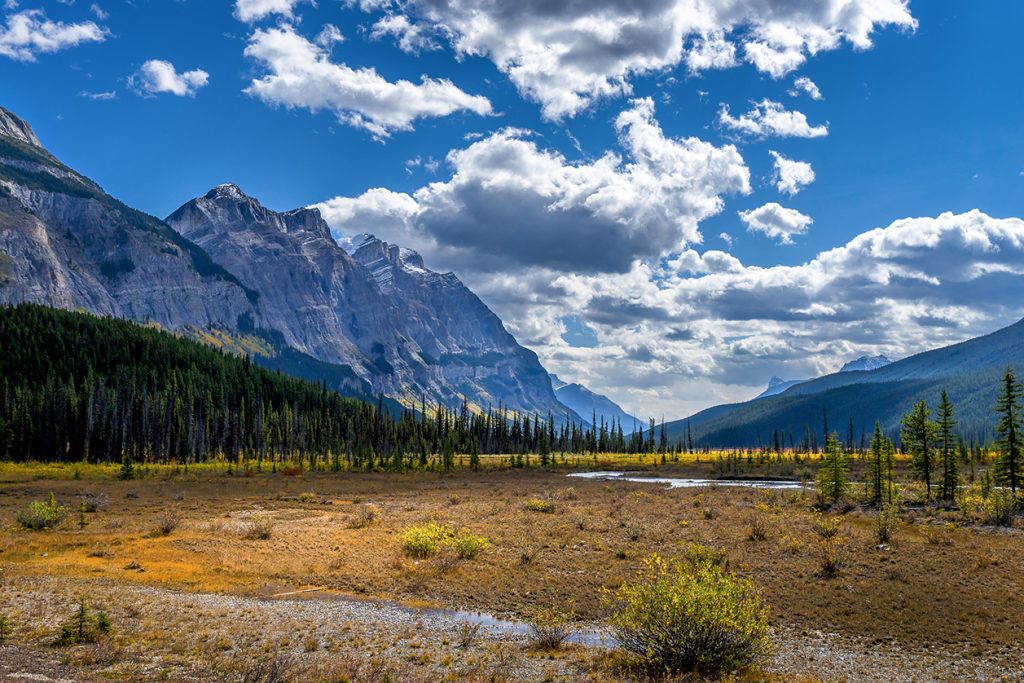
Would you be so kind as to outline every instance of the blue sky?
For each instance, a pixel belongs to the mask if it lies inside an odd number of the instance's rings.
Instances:
[[[644,414],[657,410],[677,418],[709,403],[747,397],[773,374],[793,378],[833,370],[852,354],[882,352],[898,356],[1004,325],[1022,313],[1019,303],[997,298],[964,317],[965,296],[1004,290],[1006,285],[940,267],[923,294],[910,286],[831,283],[848,289],[843,297],[822,284],[820,254],[907,217],[933,221],[905,234],[936,229],[937,241],[898,261],[901,268],[955,258],[960,251],[944,240],[969,224],[1017,248],[1017,224],[998,223],[1024,214],[1023,62],[1017,53],[1016,27],[1024,20],[1024,5],[993,0],[890,0],[884,13],[856,0],[827,0],[786,16],[790,3],[757,0],[751,15],[738,16],[732,0],[677,0],[677,5],[710,6],[703,27],[737,47],[728,64],[696,71],[687,57],[655,55],[652,69],[629,64],[623,93],[610,53],[653,57],[623,41],[596,55],[601,46],[574,45],[589,72],[577,82],[566,64],[542,74],[546,35],[535,30],[575,18],[555,1],[554,16],[531,16],[527,7],[511,20],[492,2],[425,0],[400,5],[381,0],[344,2],[152,0],[9,0],[0,27],[0,103],[29,121],[47,148],[129,204],[161,217],[217,183],[232,181],[274,209],[320,204],[338,233],[369,230],[423,251],[428,266],[457,271],[563,379],[584,382]],[[325,64],[370,69],[386,82],[448,79],[443,97],[417,90],[357,109],[303,106],[324,97],[314,81],[283,91],[280,81],[257,93],[251,85],[282,70],[252,49],[273,33],[311,45],[329,23],[344,37],[319,48]],[[639,178],[627,172],[640,148],[624,136],[647,136],[659,150],[672,140],[699,138],[716,165],[748,169],[749,181],[714,170],[676,185],[658,180],[681,170],[661,159]],[[827,126],[827,135],[807,137],[746,133],[723,122],[723,104],[735,121],[765,99],[805,116],[809,127]],[[524,209],[523,189],[486,183],[513,150],[532,168],[558,160],[528,191],[545,202],[535,215]],[[52,50],[19,44],[11,29],[19,19],[91,28]],[[813,167],[814,180],[791,195],[777,187],[771,152]],[[153,59],[171,63],[175,76],[202,70],[179,94],[162,91],[143,66]],[[674,0],[646,0],[636,25],[671,42],[655,25]],[[482,12],[509,31],[476,35],[460,21],[466,8]],[[600,197],[600,207],[568,195],[543,194],[553,178]],[[381,34],[382,20],[399,17],[423,34]],[[823,98],[789,94],[799,76],[814,81]],[[511,43],[518,29],[540,43],[524,58]],[[777,37],[780,26],[806,41],[787,53]],[[1003,246],[999,271],[1017,271],[1019,254]],[[746,57],[757,41],[769,43],[772,59]],[[778,287],[805,301],[776,306]],[[853,311],[845,297],[869,297],[873,306]],[[861,25],[841,19],[859,12],[871,29],[856,35]],[[810,41],[823,30],[835,39],[812,50]],[[619,156],[614,173],[599,162],[608,152]],[[593,97],[594,81],[621,91]],[[672,164],[699,164],[692,149]],[[402,37],[431,43],[400,48]],[[739,300],[765,312],[740,312]],[[812,265],[797,275],[779,268]],[[520,74],[501,54],[527,67]],[[421,115],[441,105],[450,114]],[[866,257],[888,263],[878,248]],[[622,199],[619,182],[637,195]],[[695,34],[684,32],[684,54]],[[985,219],[963,218],[977,208]]]

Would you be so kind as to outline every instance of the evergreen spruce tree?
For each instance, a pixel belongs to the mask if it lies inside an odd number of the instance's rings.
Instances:
[[[951,501],[955,500],[960,481],[957,441],[954,431],[955,423],[953,405],[949,398],[947,390],[943,389],[937,412],[937,426],[938,446],[940,450],[942,475],[940,495],[944,501]]]
[[[999,436],[998,444],[999,454],[992,471],[998,484],[1010,487],[1014,497],[1022,481],[1024,458],[1022,454],[1022,413],[1021,398],[1024,391],[1016,379],[1012,368],[1008,368],[1003,376],[1002,390],[997,402],[997,412],[999,419],[996,429]]]
[[[915,405],[909,414],[903,415],[901,437],[904,450],[912,455],[912,467],[917,477],[925,482],[926,488],[926,498],[931,500],[932,474],[935,464],[935,443],[936,424],[930,419],[931,411],[923,400]]]
[[[128,451],[125,451],[122,456],[121,465],[119,476],[120,480],[129,480],[134,478],[135,474],[133,461],[131,455]]]
[[[828,434],[825,450],[817,476],[817,483],[818,491],[822,498],[837,503],[848,491],[848,478],[849,466],[848,457],[839,443],[837,433]]]
[[[895,468],[895,454],[896,450],[895,445],[890,438],[885,438],[883,450],[883,465],[885,473],[887,502],[891,504],[894,498],[895,488],[894,472]]]
[[[867,497],[875,506],[880,506],[883,499],[886,478],[885,461],[886,439],[882,432],[880,423],[876,421],[874,431],[869,448],[869,457],[865,467],[865,481]]]

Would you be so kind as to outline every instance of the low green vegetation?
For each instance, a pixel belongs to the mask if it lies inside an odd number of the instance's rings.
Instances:
[[[556,508],[555,503],[551,500],[540,498],[530,498],[523,502],[523,509],[532,512],[547,513],[549,514],[554,512]]]
[[[67,508],[58,503],[52,491],[44,501],[33,501],[24,509],[18,512],[17,521],[22,527],[35,531],[55,528],[61,524],[67,515]]]
[[[460,559],[473,559],[489,546],[489,540],[465,530],[457,530],[450,526],[433,521],[429,522],[411,527],[401,534],[400,538],[403,551],[412,558],[424,559],[434,555],[446,548],[450,548]]]
[[[638,576],[608,596],[607,602],[612,611],[611,622],[616,638],[624,649],[640,658],[655,671],[696,672],[706,676],[715,676],[747,667],[769,650],[767,611],[751,581],[738,577],[726,567],[721,557],[703,548],[694,548],[685,560],[668,560],[657,555],[647,558]]]
[[[86,597],[82,597],[74,614],[63,623],[55,645],[62,647],[96,642],[102,638],[111,636],[113,630],[112,622],[105,611],[94,611],[89,608]]]

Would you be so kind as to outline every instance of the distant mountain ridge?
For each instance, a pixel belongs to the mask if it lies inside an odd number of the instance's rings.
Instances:
[[[621,424],[624,434],[631,434],[635,429],[642,430],[645,426],[645,421],[629,414],[616,403],[604,395],[598,394],[577,383],[567,383],[558,378],[556,374],[550,374],[556,397],[564,405],[571,409],[588,423],[596,420],[598,427],[603,419],[605,425]]]
[[[870,356],[865,355],[844,364],[838,372],[847,372],[870,371],[878,369],[894,362],[884,355]]]
[[[889,435],[898,436],[901,416],[917,401],[924,400],[934,407],[942,388],[947,389],[954,404],[959,432],[979,438],[991,435],[994,424],[993,409],[1001,375],[1008,366],[1024,373],[1024,320],[984,336],[914,355],[872,370],[840,372],[793,385],[779,394],[742,403],[715,406],[668,425],[670,438],[678,440],[684,437],[689,421],[694,443],[721,447],[750,446],[766,442],[777,429],[798,441],[810,430],[821,444],[824,419],[829,419],[830,429],[841,432],[845,438],[849,420],[854,419],[856,438],[863,432],[869,433],[877,420]]]

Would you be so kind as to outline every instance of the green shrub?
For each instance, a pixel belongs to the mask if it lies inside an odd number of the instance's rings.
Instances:
[[[818,514],[815,519],[813,524],[815,533],[822,539],[826,540],[835,538],[839,536],[841,531],[841,525],[838,518],[832,517],[826,515]]]
[[[0,614],[0,648],[10,639],[12,631],[12,626],[11,619],[4,614]]]
[[[450,527],[431,521],[424,524],[411,527],[401,534],[401,541],[404,552],[408,555],[415,558],[424,558],[432,556],[439,551],[442,546],[452,535],[452,531]]]
[[[744,668],[768,650],[767,610],[762,604],[752,582],[738,577],[717,561],[718,555],[693,549],[686,561],[664,559],[655,554],[645,560],[644,567],[633,582],[626,583],[605,601],[615,610],[610,620],[616,637],[623,648],[640,657],[652,667],[673,672],[694,671],[709,676]]]
[[[846,564],[846,554],[844,546],[842,542],[842,537],[837,536],[820,539],[818,547],[819,577],[828,579],[835,578]]]
[[[65,519],[67,508],[58,504],[52,491],[45,501],[32,501],[28,507],[20,511],[17,516],[17,521],[25,528],[37,531],[56,527]]]
[[[460,531],[452,540],[451,544],[457,556],[461,559],[473,559],[489,546],[489,541],[485,537],[477,536],[466,531]]]
[[[457,531],[450,526],[431,521],[424,524],[413,526],[401,534],[401,542],[403,551],[412,558],[423,559],[434,555],[444,548],[450,548],[459,559],[472,559],[479,555],[489,544],[488,539],[473,534],[465,530]]]
[[[555,504],[549,500],[538,498],[531,498],[526,500],[523,504],[524,509],[531,512],[548,513],[553,513],[555,510]]]
[[[888,504],[878,511],[877,515],[874,522],[874,529],[877,540],[879,544],[890,544],[901,522],[899,506],[895,504]]]
[[[564,642],[571,634],[572,610],[566,612],[556,608],[549,608],[535,611],[530,620],[529,627],[530,635],[533,645],[540,649],[551,651],[559,649]]]
[[[62,626],[56,645],[62,647],[95,642],[112,634],[113,629],[111,620],[105,611],[93,612],[89,610],[86,599],[82,597],[75,612]]]

